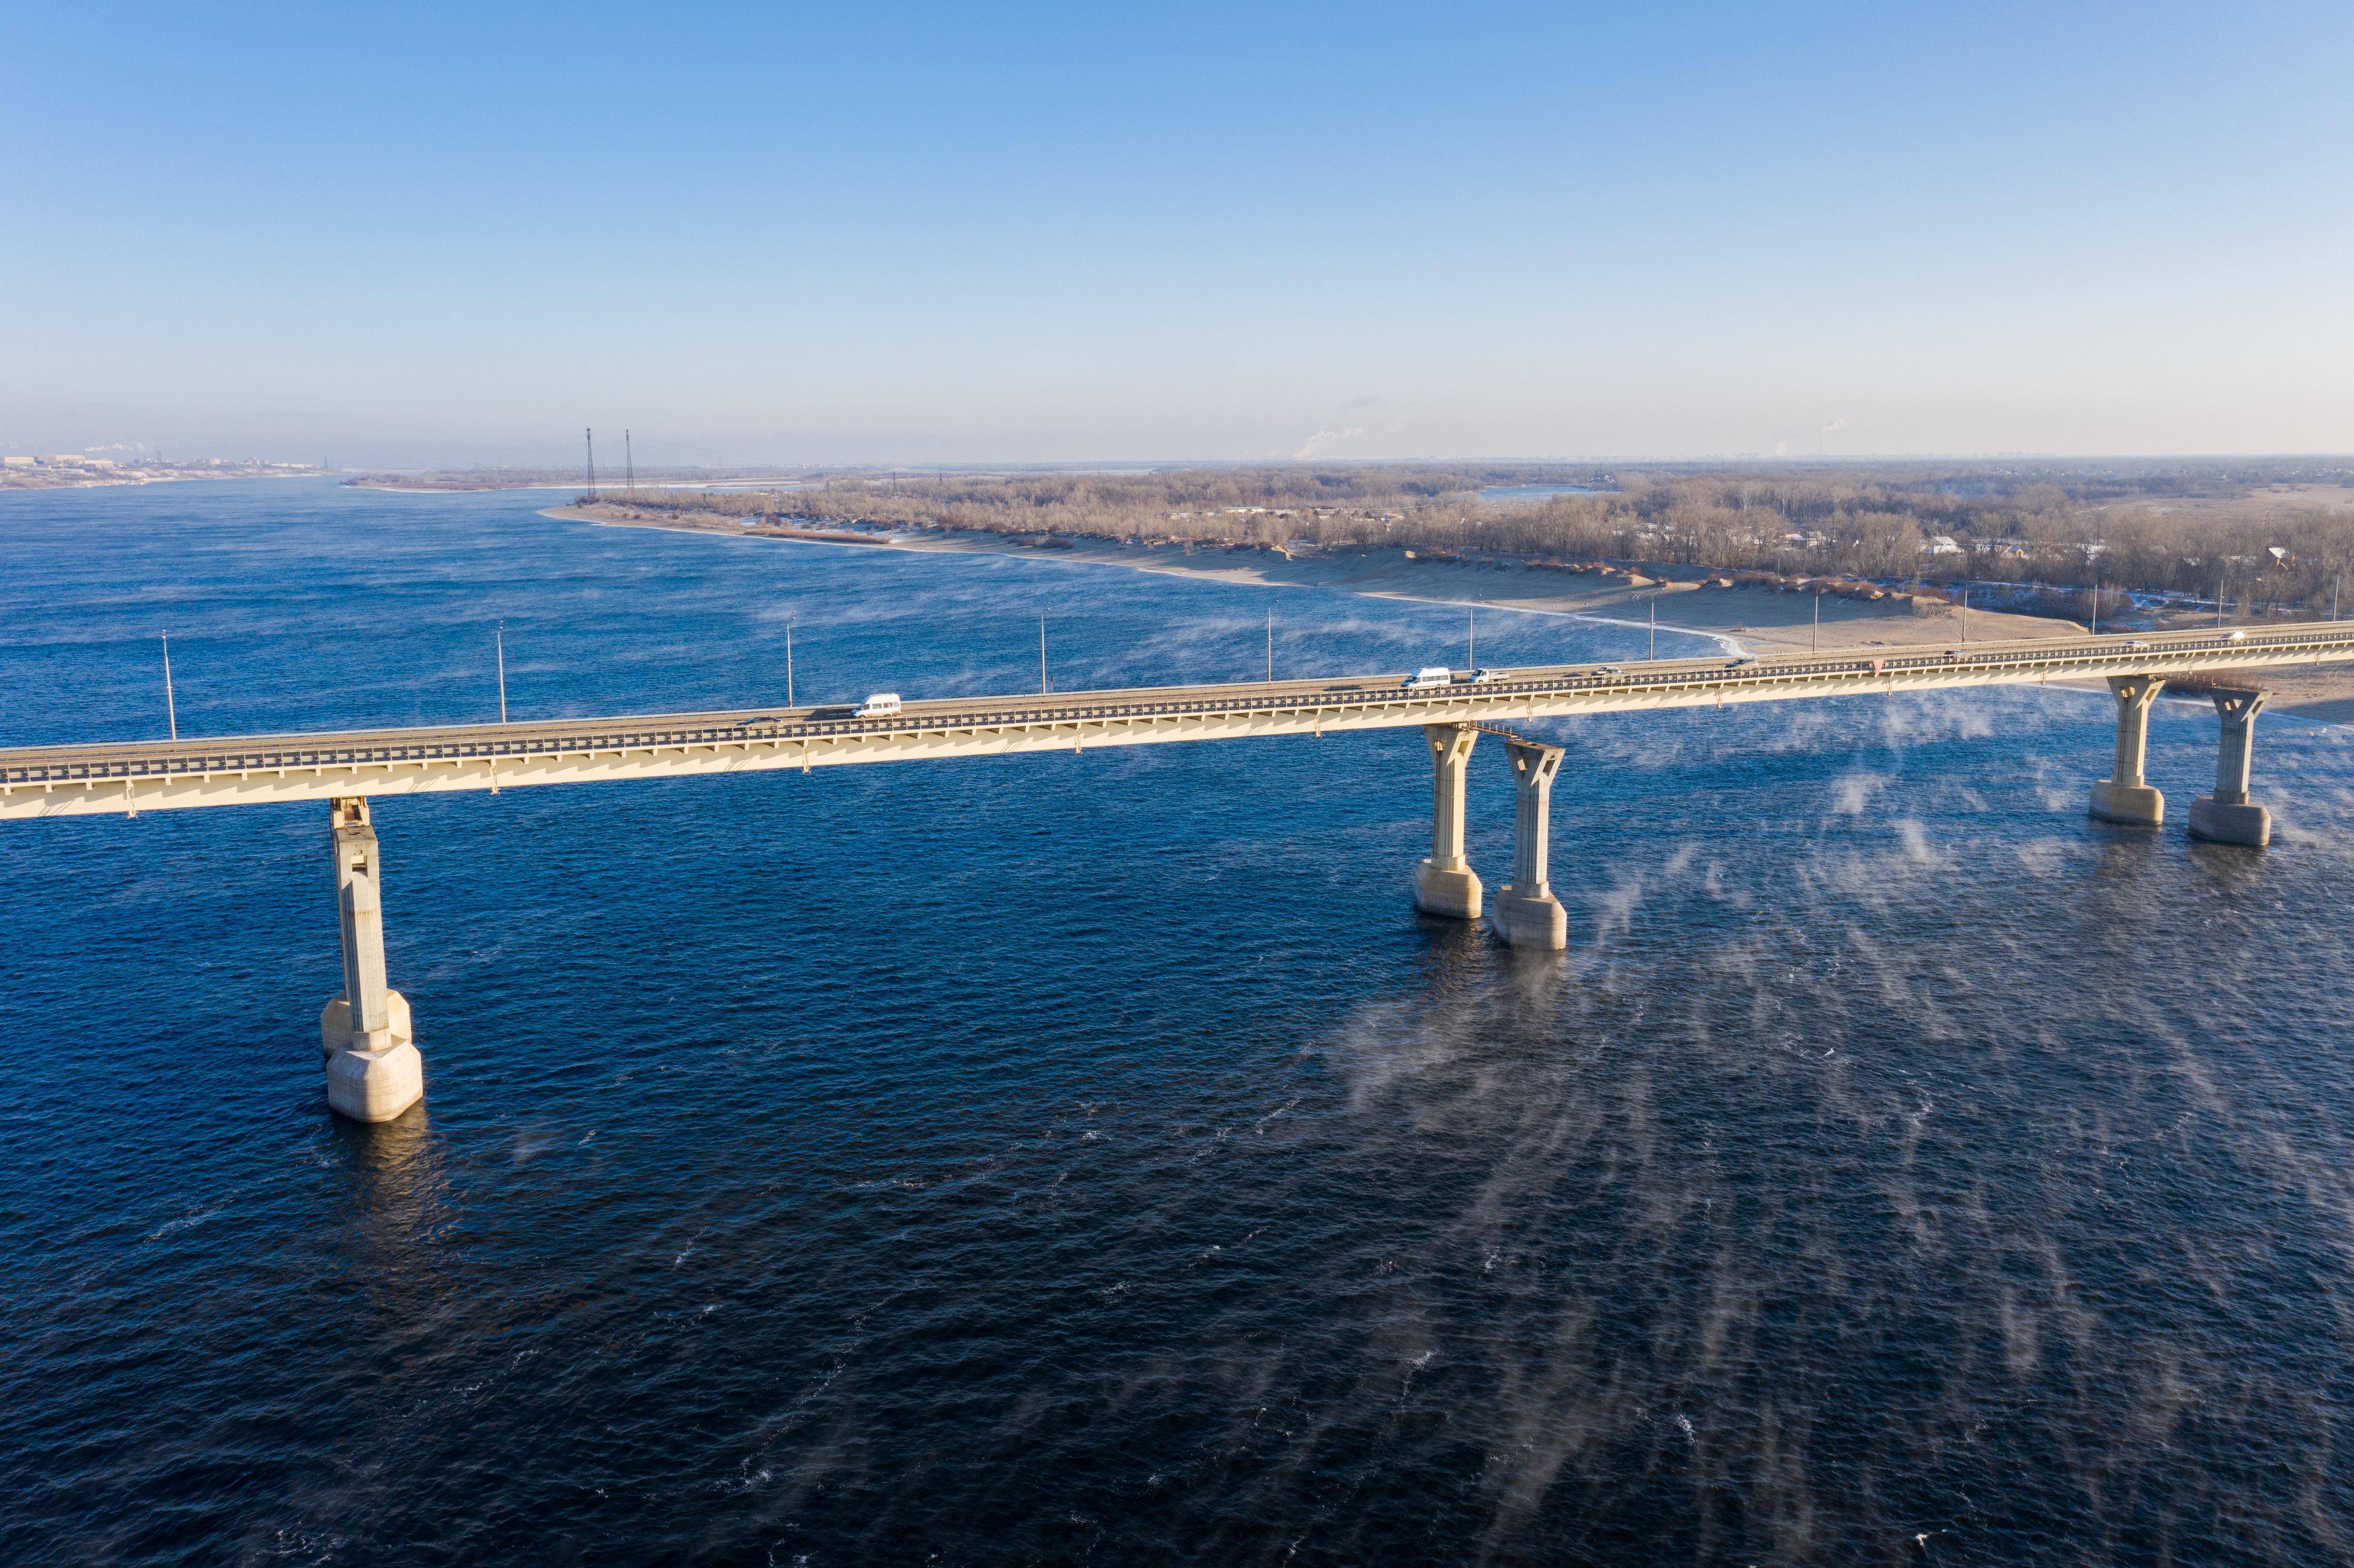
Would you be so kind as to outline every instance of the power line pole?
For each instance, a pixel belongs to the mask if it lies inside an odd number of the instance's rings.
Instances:
[[[163,645],[163,658],[167,702],[167,721],[171,739],[176,742],[176,720],[171,669],[168,650],[168,634],[160,634]]]

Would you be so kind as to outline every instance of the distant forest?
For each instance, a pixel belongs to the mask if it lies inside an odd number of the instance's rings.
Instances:
[[[1559,467],[1387,464],[1180,469],[1138,473],[1005,473],[964,477],[840,474],[771,492],[605,491],[601,502],[636,509],[1165,543],[1412,548],[1445,556],[1532,561],[1594,559],[1943,584],[1979,581],[2034,583],[2064,594],[2094,588],[2212,599],[2220,591],[2243,612],[2327,612],[2354,558],[2354,512],[2329,503],[2354,500],[2354,461],[2115,463],[1659,466],[1603,471]],[[1491,500],[1483,491],[1566,484],[1592,492]]]

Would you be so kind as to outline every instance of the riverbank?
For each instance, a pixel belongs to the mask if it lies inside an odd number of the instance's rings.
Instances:
[[[7,493],[134,486],[192,481],[230,481],[325,477],[329,470],[292,464],[250,464],[214,466],[196,465],[125,468],[117,466],[29,468],[12,466],[0,471],[0,493]]]
[[[1418,557],[1403,548],[1289,555],[1274,549],[1128,545],[1108,540],[1058,538],[1046,546],[1002,535],[940,531],[861,534],[763,527],[716,514],[633,514],[619,506],[573,506],[545,509],[546,517],[608,525],[731,535],[899,550],[1040,556],[1057,560],[1279,588],[1320,588],[1379,597],[1577,616],[1715,636],[1751,652],[1771,653],[1961,641],[1994,641],[2085,634],[2082,622],[2031,615],[1859,599],[1725,584],[1730,578],[1695,567],[1659,566],[1604,577]],[[2329,722],[2354,722],[2354,670],[2267,671],[2263,683],[2274,692],[2274,711]]]

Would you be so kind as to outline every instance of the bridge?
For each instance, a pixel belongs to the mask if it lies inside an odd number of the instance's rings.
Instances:
[[[0,820],[328,800],[346,984],[323,1009],[321,1026],[331,1106],[357,1120],[389,1120],[423,1095],[408,1004],[384,975],[378,850],[366,803],[372,796],[798,768],[1117,746],[1421,727],[1433,755],[1433,846],[1413,874],[1416,906],[1436,916],[1490,921],[1508,945],[1557,949],[1566,945],[1566,913],[1546,883],[1549,795],[1564,750],[1512,733],[1511,724],[1583,715],[2028,683],[2105,681],[2118,705],[2111,776],[2091,785],[2089,810],[2107,821],[2154,827],[2163,822],[2164,799],[2144,778],[2148,709],[2169,678],[2354,660],[2354,623],[2070,638],[1765,657],[1735,656],[1517,669],[1416,687],[1397,674],[917,701],[887,716],[859,717],[851,707],[813,706],[503,724],[0,749]],[[2215,793],[2192,802],[2190,832],[2212,842],[2260,847],[2270,840],[2269,813],[2248,797],[2253,727],[2264,694],[2235,686],[2211,692],[2222,724]],[[1482,732],[1500,737],[1517,785],[1512,878],[1489,901],[1464,853],[1468,762]]]

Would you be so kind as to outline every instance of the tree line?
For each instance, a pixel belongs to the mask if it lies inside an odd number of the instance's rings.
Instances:
[[[1502,560],[1648,563],[1939,584],[1993,581],[2039,584],[2063,595],[2095,589],[2225,599],[2244,609],[2327,610],[2354,560],[2354,512],[2327,503],[2354,499],[2354,468],[2339,461],[2017,466],[1903,464],[1755,468],[1655,465],[1604,471],[1567,465],[1338,464],[956,476],[837,474],[771,492],[607,491],[604,503],[634,509],[1185,545],[1312,546],[1327,551],[1395,548]],[[1582,489],[1530,500],[1488,497],[1490,488],[1576,484]],[[2269,488],[2302,487],[2275,505]]]

